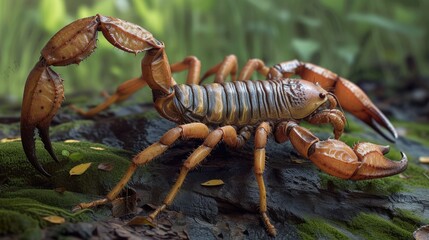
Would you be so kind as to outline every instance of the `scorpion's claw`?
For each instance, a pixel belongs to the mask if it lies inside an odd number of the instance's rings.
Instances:
[[[343,179],[360,180],[378,178],[394,175],[399,173],[405,170],[407,166],[407,158],[403,152],[401,161],[392,161],[382,156],[389,151],[389,146],[381,146],[370,143],[357,143],[353,149],[343,142],[332,139],[321,141],[305,128],[299,126],[295,123],[289,123],[287,129],[288,137],[296,150],[302,155],[308,158],[322,170],[329,174]]]
[[[51,176],[43,168],[38,161],[35,151],[35,144],[34,131],[37,128],[42,141],[44,144],[45,148],[55,161],[58,161],[53,150],[49,136],[49,126],[51,121],[64,99],[62,79],[53,71],[48,67],[46,67],[44,61],[40,60],[36,65],[28,76],[25,87],[22,105],[21,116],[21,136],[23,148],[28,159],[31,163],[38,171],[47,176]]]
[[[395,140],[398,136],[397,132],[389,120],[385,116],[372,102],[368,97],[360,88],[350,81],[340,77],[335,88],[334,93],[338,98],[341,105],[345,110],[351,113],[364,122],[370,126],[381,135],[391,142],[395,142]],[[387,134],[386,131],[389,133],[391,134]]]
[[[407,166],[407,158],[405,154],[401,152],[403,158],[399,161],[392,161],[382,156],[389,151],[389,146],[381,146],[370,143],[359,143],[352,149],[343,142],[336,140],[317,141],[314,145],[314,152],[308,156],[318,167],[329,174],[343,179],[360,180],[379,178],[397,174],[405,170]]]

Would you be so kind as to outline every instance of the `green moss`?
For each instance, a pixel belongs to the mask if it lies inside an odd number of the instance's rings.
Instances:
[[[39,228],[39,222],[31,217],[21,213],[15,211],[4,209],[0,209],[0,235],[3,234],[19,234],[24,232],[28,230],[29,229]]]
[[[374,214],[361,213],[350,221],[348,224],[349,230],[355,234],[360,236],[366,239],[372,239],[376,240],[383,239],[412,239],[412,232],[405,229],[401,226],[396,224],[388,219],[379,216]]]
[[[323,219],[311,218],[313,219],[308,219],[305,223],[299,224],[297,227],[301,238],[306,240],[317,239],[350,239],[335,227],[330,224],[327,220]]]
[[[400,176],[392,176],[391,178],[396,180],[401,181],[405,184],[417,187],[428,188],[429,188],[429,178],[427,177],[428,173],[428,171],[417,164],[410,162],[409,163],[407,169],[404,173],[408,178],[406,179],[402,179],[398,177]]]
[[[90,212],[89,210],[81,211],[77,213],[72,213],[67,210],[45,204],[30,198],[10,197],[6,197],[4,198],[0,198],[0,235],[5,234],[19,234],[20,239],[42,239],[42,236],[40,228],[48,225],[49,223],[42,219],[44,217],[54,215],[64,217],[68,221],[75,222],[89,220],[90,216],[86,213]]]
[[[50,216],[61,216],[67,221],[75,222],[79,221],[90,220],[89,215],[84,213],[90,210],[81,211],[77,213],[72,213],[69,211],[42,203],[33,199],[16,197],[12,198],[0,198],[0,234],[20,234],[21,237],[25,239],[41,239],[40,231],[40,227],[46,227],[49,223],[42,219],[43,217]]]
[[[345,180],[334,177],[324,173],[320,173],[321,185],[324,188],[328,188],[337,190],[361,191],[377,195],[389,195],[401,191],[404,187],[401,181],[394,180],[390,178],[385,178],[370,180],[359,181]]]
[[[1,198],[25,198],[32,199],[45,204],[56,207],[66,209],[70,209],[78,204],[78,203],[91,200],[87,195],[66,191],[61,193],[48,189],[23,189],[11,192],[7,192],[0,195]]]
[[[70,122],[65,123],[52,127],[51,128],[51,134],[55,133],[61,135],[65,135],[60,133],[64,132],[69,132],[73,130],[78,130],[83,127],[85,127],[87,130],[95,124],[94,121],[90,120],[75,120]]]
[[[392,222],[397,225],[400,226],[406,230],[410,232],[411,232],[415,231],[418,227],[424,224],[424,223],[428,221],[416,215],[410,211],[405,210],[401,209],[395,209],[395,215],[392,219]]]
[[[80,211],[76,213],[72,213],[68,210],[64,210],[64,209],[48,205],[40,202],[33,199],[27,198],[21,198],[17,197],[15,198],[0,198],[0,209],[4,209],[6,210],[13,211],[28,215],[37,220],[40,220],[41,217],[52,215],[56,215],[61,216],[69,220],[75,221],[88,219],[87,217],[80,213],[86,212],[91,210]],[[42,226],[44,222],[39,221]]]
[[[41,141],[36,141],[36,154],[40,162],[48,172],[52,173],[52,177],[48,179],[37,172],[27,160],[22,149],[21,142],[17,142],[1,143],[0,160],[0,168],[7,179],[4,184],[0,187],[0,192],[11,189],[28,188],[29,186],[49,188],[62,187],[69,191],[101,195],[105,194],[120,178],[126,170],[130,163],[131,153],[117,149],[108,147],[104,145],[85,142],[74,143],[54,142],[53,146],[60,163],[53,161],[42,145]],[[69,170],[78,164],[92,162],[91,167],[83,174],[79,176],[69,176]],[[74,161],[61,154],[64,149],[72,153],[78,152],[83,155],[82,161]],[[96,169],[99,163],[110,163],[114,166],[112,171],[104,171]],[[102,151],[90,148],[93,147],[100,147],[104,149]]]
[[[410,139],[414,140],[426,146],[429,146],[429,124],[421,124],[414,122],[396,122],[394,124],[396,127],[400,127],[405,128],[406,132],[406,137]]]

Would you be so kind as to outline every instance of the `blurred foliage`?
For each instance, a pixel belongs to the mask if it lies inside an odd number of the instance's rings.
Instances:
[[[249,58],[261,58],[269,65],[296,58],[323,66],[351,79],[376,81],[380,84],[394,87],[398,82],[399,77],[410,74],[405,60],[410,58],[419,65],[421,74],[428,74],[429,49],[426,43],[429,17],[425,9],[429,9],[429,1],[420,0],[412,1],[389,0],[373,1],[357,1],[335,0],[308,1],[212,0],[125,0],[97,1],[77,0],[73,1],[57,0],[6,0],[0,2],[0,33],[1,37],[0,80],[2,84],[0,95],[19,102],[27,75],[38,59],[40,51],[49,38],[62,27],[76,19],[89,16],[98,13],[116,17],[138,24],[149,30],[159,39],[166,43],[168,56],[171,62],[179,61],[188,55],[197,55],[203,63],[203,71],[222,60],[225,55],[237,54],[241,67]],[[54,68],[65,80],[66,93],[88,91],[96,93],[105,89],[112,91],[124,80],[140,74],[140,57],[125,53],[111,46],[100,34],[96,53],[79,65]],[[182,83],[185,74],[179,74],[175,79]]]

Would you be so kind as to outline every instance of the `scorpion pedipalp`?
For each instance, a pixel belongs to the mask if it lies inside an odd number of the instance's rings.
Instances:
[[[267,76],[269,79],[273,79],[298,75],[303,79],[318,84],[326,90],[333,93],[338,100],[340,105],[345,111],[349,112],[374,129],[378,133],[388,140],[394,142],[398,135],[394,127],[384,114],[377,108],[361,88],[352,82],[322,67],[309,63],[302,62],[297,60],[288,61],[280,63],[271,68]]]
[[[353,149],[343,142],[333,139],[321,141],[306,129],[292,122],[287,125],[287,134],[294,148],[302,155],[308,158],[323,171],[331,175],[344,179],[357,180],[361,180],[379,178],[394,175],[404,171],[407,166],[407,158],[405,154],[401,152],[403,158],[399,161],[392,161],[383,156],[389,151],[389,147],[376,145],[371,143],[358,143]]]
[[[36,128],[39,130],[39,134],[45,146],[45,148],[54,160],[58,161],[53,150],[49,136],[49,127],[53,117],[59,108],[64,98],[63,81],[55,72],[45,65],[45,61],[41,60],[36,65],[30,73],[27,80],[25,87],[21,113],[21,135],[23,148],[27,157],[31,163],[38,171],[47,176],[50,176],[43,168],[38,161],[35,152],[35,145],[34,132]]]
[[[152,34],[144,29],[134,24],[115,18],[98,15],[95,16],[79,19],[62,28],[51,38],[42,50],[40,59],[28,76],[24,90],[21,114],[21,135],[23,148],[28,159],[35,168],[44,175],[49,176],[49,175],[40,164],[35,153],[35,145],[34,132],[37,127],[40,136],[45,148],[54,160],[58,161],[53,150],[49,136],[49,126],[54,116],[60,107],[64,97],[63,81],[58,74],[53,71],[49,66],[64,66],[72,64],[77,64],[90,55],[96,49],[97,33],[100,30],[110,43],[119,48],[125,51],[135,53],[153,49],[162,59],[158,62],[167,61],[163,49],[163,43],[153,38]],[[119,98],[128,96],[129,92],[142,87],[147,84],[140,76],[128,82],[124,87],[126,91],[122,93],[118,90],[120,94],[115,97]],[[168,91],[169,86],[171,79],[171,75],[168,70],[158,74],[167,76],[155,83],[163,87],[161,90]],[[152,86],[155,86],[153,78],[147,77],[146,79],[153,80],[148,82]],[[157,64],[151,67],[157,67]]]

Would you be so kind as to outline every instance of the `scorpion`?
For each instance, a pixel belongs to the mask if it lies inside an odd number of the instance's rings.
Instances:
[[[385,116],[359,87],[350,81],[321,67],[296,60],[284,62],[268,68],[261,59],[252,59],[247,62],[236,80],[237,60],[234,55],[228,56],[200,78],[201,62],[195,57],[191,56],[178,63],[170,65],[166,55],[164,43],[155,39],[151,33],[138,25],[117,18],[98,15],[76,20],[63,28],[52,37],[41,51],[41,57],[29,74],[24,90],[21,114],[21,135],[23,148],[28,160],[40,173],[49,176],[39,162],[35,153],[35,132],[36,128],[45,147],[54,160],[58,161],[52,147],[49,135],[49,126],[64,98],[63,80],[50,67],[78,64],[95,50],[98,30],[114,46],[124,51],[136,54],[145,51],[141,64],[142,75],[125,82],[119,86],[116,92],[103,103],[88,112],[75,108],[81,114],[91,116],[115,102],[125,99],[139,89],[147,85],[151,88],[155,107],[161,116],[179,125],[165,133],[159,140],[135,155],[128,169],[116,186],[104,198],[77,205],[79,210],[109,203],[116,198],[128,182],[137,168],[146,164],[166,151],[178,140],[195,139],[204,139],[203,143],[184,161],[177,179],[162,203],[147,217],[152,220],[172,203],[188,173],[203,161],[220,141],[232,148],[242,147],[254,134],[254,165],[253,169],[259,190],[259,210],[261,218],[269,234],[275,236],[276,230],[267,213],[267,198],[263,175],[265,166],[267,138],[272,134],[277,144],[289,141],[299,154],[310,160],[324,172],[342,179],[361,180],[385,177],[400,173],[407,168],[407,156],[401,152],[402,158],[399,162],[390,160],[383,156],[389,151],[389,147],[365,142],[358,143],[352,148],[339,140],[345,128],[346,118],[337,107],[340,103],[342,108],[363,121],[389,140],[397,138],[396,130]],[[334,139],[321,140],[308,130],[298,124],[303,120],[311,124],[329,124],[333,126]],[[177,84],[171,73],[187,69],[186,84]],[[200,85],[200,82],[210,75],[215,75],[214,83]],[[255,71],[265,76],[264,80],[249,80]],[[232,81],[224,81],[227,76],[232,75]],[[302,79],[289,78],[298,74]],[[381,130],[388,131],[389,136]]]

